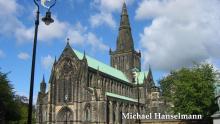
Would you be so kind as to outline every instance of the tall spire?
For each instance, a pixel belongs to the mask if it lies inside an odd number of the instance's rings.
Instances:
[[[124,1],[122,9],[122,15],[128,15],[127,10],[126,3]]]
[[[126,4],[124,1],[122,9],[121,16],[120,29],[124,27],[125,26],[127,26],[127,28],[130,28],[130,25],[128,15]]]
[[[130,24],[127,10],[126,4],[124,1],[121,14],[121,18],[120,23],[119,32],[117,40],[117,51],[133,51],[134,49],[133,39],[132,37]]]

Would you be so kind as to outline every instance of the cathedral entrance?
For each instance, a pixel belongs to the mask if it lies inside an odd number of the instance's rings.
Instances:
[[[73,124],[73,113],[71,109],[67,107],[64,107],[58,112],[57,117],[57,123],[55,124]]]

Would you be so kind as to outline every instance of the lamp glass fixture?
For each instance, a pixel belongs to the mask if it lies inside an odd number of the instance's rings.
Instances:
[[[42,18],[42,21],[47,25],[48,25],[54,22],[54,21],[51,17],[51,13],[52,12],[48,11],[46,12],[46,16]]]
[[[50,9],[56,4],[56,0],[36,0],[40,3],[38,4],[42,4],[40,5],[48,10],[47,11],[45,17],[42,18],[42,21],[47,25],[48,25],[54,22],[54,19],[52,19]]]

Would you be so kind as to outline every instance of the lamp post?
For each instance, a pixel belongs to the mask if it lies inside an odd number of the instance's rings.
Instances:
[[[33,0],[37,8],[36,14],[35,27],[34,40],[33,49],[32,58],[31,73],[30,84],[29,99],[28,116],[27,124],[28,122],[28,124],[32,124],[32,112],[33,100],[33,96],[34,80],[35,68],[36,54],[37,40],[38,30],[39,22],[39,18],[40,10],[39,12],[40,7],[39,3],[41,3],[43,7],[47,8],[46,16],[41,20],[47,25],[49,25],[49,24],[54,22],[55,21],[51,18],[51,14],[50,9],[56,4],[56,0],[52,1],[53,0]],[[47,3],[51,5],[49,6],[45,5],[48,4]]]
[[[140,115],[140,96],[139,83],[139,78],[138,80],[139,76],[140,73],[138,71],[137,78],[137,84],[138,98],[138,112]],[[141,124],[140,118],[139,117],[138,122],[140,124]]]
[[[67,105],[68,99],[68,95],[65,95],[65,101],[64,99],[66,109],[65,116],[66,116],[65,119],[66,119],[65,124],[67,124],[67,119],[68,121],[67,114],[68,108],[67,110],[68,103]]]
[[[139,93],[140,95],[139,90],[139,77],[140,73],[138,69],[135,68],[132,70],[133,74],[133,78],[134,76],[133,80],[136,84],[137,81],[137,88],[138,96],[137,94],[138,100],[138,112],[140,115],[140,98]],[[140,118],[137,119],[139,120],[137,120],[139,124],[141,124]]]

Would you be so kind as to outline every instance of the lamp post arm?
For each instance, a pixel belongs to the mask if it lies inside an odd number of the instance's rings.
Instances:
[[[36,0],[33,0],[36,6],[37,6],[37,10],[39,11],[39,5]]]
[[[50,10],[54,5],[55,7],[56,1],[57,0],[55,0],[53,4],[49,7],[48,11],[50,11]]]
[[[33,99],[33,92],[34,82],[35,66],[36,55],[37,39],[38,32],[39,20],[39,14],[40,14],[39,10],[39,6],[35,0],[34,1],[35,5],[36,3],[37,9],[36,15],[35,26],[34,42],[33,47],[32,59],[31,72],[30,86],[29,99],[28,113],[28,117],[27,124],[32,124],[32,115]]]

